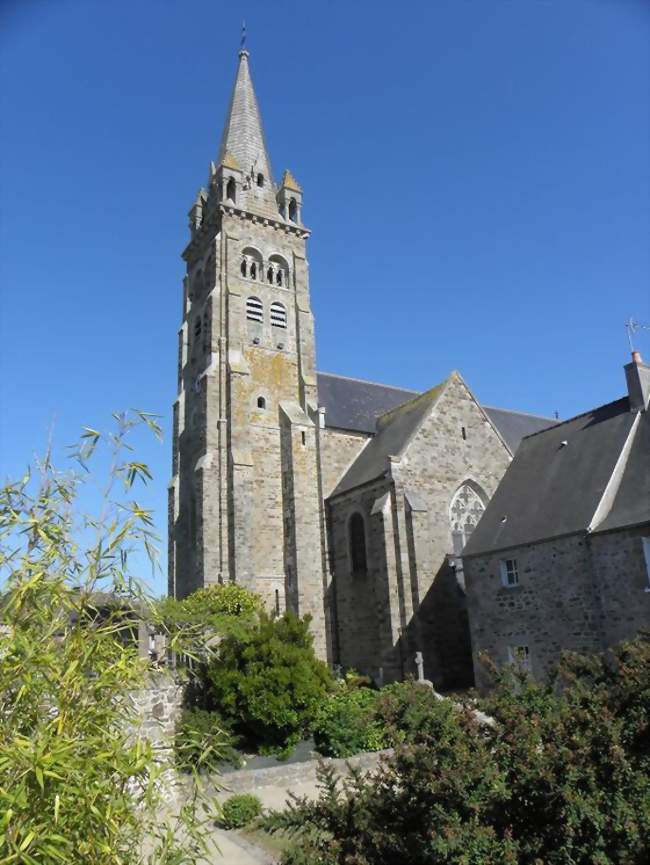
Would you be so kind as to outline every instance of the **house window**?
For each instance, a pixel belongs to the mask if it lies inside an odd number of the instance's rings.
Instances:
[[[506,559],[500,561],[501,576],[502,584],[506,587],[512,587],[519,584],[519,579],[518,564],[516,559]]]
[[[518,645],[508,645],[508,662],[521,668],[527,670],[531,670],[531,659],[529,645],[516,644]]]
[[[260,323],[263,323],[263,305],[260,299],[256,297],[248,297],[246,303],[246,319]]]
[[[643,552],[645,561],[647,581],[645,591],[650,593],[650,537],[642,537],[642,542]]]
[[[454,556],[460,556],[465,545],[484,512],[485,505],[483,500],[473,485],[467,482],[459,487],[452,499],[449,514]]]
[[[270,308],[271,324],[276,327],[283,328],[287,328],[287,314],[286,309],[282,303],[276,302],[272,302]]]
[[[360,513],[354,513],[350,519],[348,531],[349,533],[349,543],[351,567],[352,573],[361,575],[367,573],[367,562],[366,549],[365,528],[364,519]]]

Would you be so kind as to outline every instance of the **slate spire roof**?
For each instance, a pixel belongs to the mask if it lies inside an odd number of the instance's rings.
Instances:
[[[267,188],[272,191],[272,181],[271,166],[263,131],[261,117],[249,68],[249,52],[243,48],[239,53],[239,63],[228,113],[221,141],[217,163],[223,163],[226,155],[236,163],[246,175],[261,173],[264,177]]]

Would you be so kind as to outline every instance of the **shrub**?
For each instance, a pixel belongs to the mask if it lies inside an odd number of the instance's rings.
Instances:
[[[373,721],[383,729],[385,742],[393,746],[405,741],[412,742],[430,738],[430,728],[437,723],[437,717],[441,711],[446,711],[443,702],[437,699],[431,688],[411,680],[405,682],[393,683],[382,688],[373,707]]]
[[[209,772],[217,772],[221,761],[227,761],[236,766],[241,765],[242,760],[235,747],[237,739],[227,728],[225,723],[218,713],[198,708],[184,708],[177,724],[174,743],[175,747],[176,763],[181,770],[201,770]]]
[[[650,643],[642,639],[613,650],[608,657],[564,658],[556,685],[540,686],[529,681],[501,679],[488,707],[496,721],[495,727],[479,726],[470,712],[445,700],[425,715],[424,726],[367,778],[355,771],[342,785],[326,766],[320,770],[321,795],[316,802],[294,797],[287,810],[264,817],[265,827],[299,833],[300,842],[284,854],[282,865],[379,865],[388,862],[412,862],[421,865],[555,865],[645,865],[650,859]],[[398,717],[409,716],[412,708],[402,711],[404,693],[398,695]]]
[[[310,729],[319,706],[332,683],[332,677],[326,665],[315,657],[309,628],[310,616],[301,619],[290,612],[277,619],[261,613],[256,624],[239,633],[225,636],[219,647],[219,657],[209,663],[206,672],[209,698],[230,725],[251,744],[278,750],[286,749],[296,743]]]
[[[167,627],[173,630],[178,627],[191,625],[198,629],[209,630],[217,634],[243,634],[248,626],[255,622],[262,605],[261,597],[242,586],[231,582],[209,586],[197,590],[181,600],[167,597],[158,601],[158,616]]]
[[[378,692],[362,687],[349,687],[341,682],[321,705],[316,716],[312,729],[316,749],[325,756],[338,757],[346,757],[365,751],[379,750],[386,746],[381,727],[375,720],[374,713],[378,696]]]
[[[262,804],[259,798],[252,794],[238,794],[232,796],[225,800],[222,807],[222,816],[220,822],[226,829],[234,829],[241,828],[249,824],[262,813]]]

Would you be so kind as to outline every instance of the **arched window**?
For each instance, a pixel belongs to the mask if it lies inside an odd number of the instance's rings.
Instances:
[[[289,202],[289,220],[293,222],[297,222],[297,203],[295,198],[291,198]]]
[[[263,322],[263,305],[261,300],[256,297],[248,297],[246,303],[246,318],[249,320],[261,323]]]
[[[240,268],[242,276],[254,280],[263,279],[263,258],[261,252],[254,247],[250,246],[244,248],[241,253],[242,257]]]
[[[363,516],[357,512],[351,516],[348,527],[349,544],[350,560],[352,573],[361,575],[367,573],[367,560],[366,549],[365,526]]]
[[[454,495],[450,505],[450,524],[453,547],[453,551],[456,556],[461,555],[462,550],[485,510],[484,498],[473,483],[465,482],[458,489]]]
[[[257,407],[260,409],[266,409],[266,400],[263,396],[259,396],[257,400]]]
[[[236,200],[236,184],[235,179],[231,177],[227,182],[226,191],[226,197],[234,203]]]
[[[263,187],[264,185],[264,176],[262,173],[258,173],[256,179],[256,183],[258,187]]]
[[[287,287],[289,284],[289,269],[287,261],[281,255],[274,253],[268,258],[269,270],[268,280],[270,284],[275,284],[282,287]]]
[[[274,278],[274,273],[273,268],[274,267],[270,266],[267,270],[267,275],[266,273],[267,281],[268,283],[273,284]]]
[[[287,314],[286,309],[282,303],[276,301],[271,303],[270,310],[271,323],[273,327],[283,328],[287,328]]]

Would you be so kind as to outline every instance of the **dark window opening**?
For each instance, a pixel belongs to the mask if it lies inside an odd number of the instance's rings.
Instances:
[[[242,259],[241,265],[240,268],[242,276],[246,277],[247,275],[247,264],[246,259]]]
[[[258,187],[263,187],[264,185],[264,177],[262,173],[258,173],[257,175],[256,182]]]
[[[292,198],[289,203],[289,220],[293,222],[297,222],[297,203],[295,198]]]
[[[260,396],[257,400],[257,407],[260,409],[265,409],[266,407],[266,401],[264,397]]]
[[[257,276],[257,266],[255,262],[252,262],[250,268],[250,277],[252,280],[256,280]]]
[[[276,615],[280,616],[280,594],[278,589],[276,589],[275,592],[275,609]]]
[[[365,528],[363,517],[358,512],[352,515],[349,524],[349,537],[351,568],[353,574],[365,574],[367,571],[367,560],[366,551]]]
[[[194,323],[194,337],[196,338],[200,337],[201,333],[202,325],[201,318],[199,317],[198,316]]]
[[[468,439],[467,438],[466,428],[463,426],[461,429],[463,441],[464,440]]]
[[[301,441],[303,446],[307,445],[306,444],[306,435],[305,431],[301,431]]]
[[[234,178],[229,178],[226,188],[226,197],[235,203],[236,197],[236,184]]]
[[[276,283],[279,287],[283,285],[283,272],[282,270],[278,270],[276,274]]]

